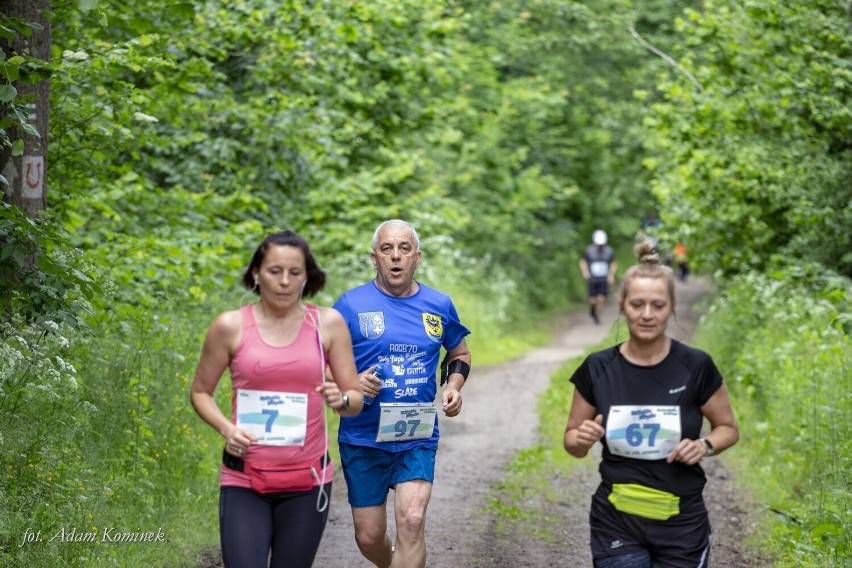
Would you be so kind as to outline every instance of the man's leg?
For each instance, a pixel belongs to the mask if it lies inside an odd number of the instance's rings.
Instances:
[[[391,540],[387,532],[387,518],[386,503],[378,506],[368,507],[352,507],[352,511],[356,542],[363,556],[379,568],[387,568],[391,566],[392,558]]]
[[[606,294],[598,294],[596,297],[596,312],[599,319],[603,311],[606,299]]]
[[[396,542],[396,551],[393,557],[393,568],[424,568],[426,564],[426,556],[425,533],[426,511],[431,496],[432,484],[427,481],[418,479],[397,484],[395,502]]]
[[[597,316],[596,309],[596,294],[595,285],[592,279],[589,279],[587,283],[588,289],[588,297],[589,313],[592,318],[596,323],[599,321]]]
[[[342,466],[348,489],[348,498],[352,511],[356,542],[363,556],[380,568],[388,568],[391,563],[391,542],[387,532],[387,506],[386,502],[391,472],[397,455],[379,449],[340,443],[339,448]]]
[[[599,321],[597,306],[597,297],[591,294],[588,299],[590,317],[591,316],[595,323],[598,323]]]

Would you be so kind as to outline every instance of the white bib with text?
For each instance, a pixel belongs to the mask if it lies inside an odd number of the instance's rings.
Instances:
[[[256,444],[274,446],[303,446],[305,441],[307,426],[308,395],[303,393],[293,393],[240,389],[237,394],[237,427],[247,430],[257,437]]]
[[[590,274],[594,277],[598,277],[598,278],[607,276],[609,271],[609,264],[604,261],[593,261],[590,266]]]
[[[630,458],[646,460],[657,460],[666,458],[674,449],[681,439],[680,406],[660,406],[646,405],[640,406],[622,405],[611,407],[607,418],[606,435],[607,446],[613,454]]]
[[[433,403],[381,403],[380,418],[376,442],[405,441],[431,438],[436,420],[436,410]]]

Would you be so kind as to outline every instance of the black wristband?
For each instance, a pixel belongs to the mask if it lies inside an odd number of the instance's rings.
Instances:
[[[460,359],[455,359],[448,364],[440,385],[445,384],[448,380],[449,376],[455,373],[460,373],[466,382],[470,371],[470,366],[465,362]]]

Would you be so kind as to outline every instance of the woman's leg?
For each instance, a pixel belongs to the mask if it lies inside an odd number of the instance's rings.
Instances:
[[[220,535],[223,559],[225,568],[267,568],[273,528],[271,501],[250,489],[237,487],[222,487],[220,491]]]
[[[272,543],[272,568],[311,568],[321,541],[328,516],[328,505],[322,511],[318,511],[318,500],[321,486],[316,486],[311,492],[288,494],[276,494],[273,512],[274,533]],[[330,497],[333,483],[327,483],[323,489]],[[329,503],[328,498],[323,503]]]

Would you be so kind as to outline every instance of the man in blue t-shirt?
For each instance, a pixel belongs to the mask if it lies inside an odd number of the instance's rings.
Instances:
[[[396,555],[396,566],[426,566],[425,513],[431,494],[439,435],[436,404],[438,389],[436,374],[441,364],[446,385],[440,397],[441,410],[448,417],[458,416],[462,405],[461,389],[469,373],[471,357],[464,338],[471,332],[460,323],[457,311],[449,296],[414,280],[414,274],[421,261],[419,237],[411,223],[395,219],[381,223],[373,235],[371,259],[376,271],[376,278],[343,294],[334,306],[345,318],[352,336],[356,365],[365,399],[364,409],[359,415],[341,418],[338,440],[343,469],[348,488],[348,499],[352,509],[356,541],[363,555],[379,568],[389,567]],[[388,532],[386,501],[389,488],[395,488],[396,541],[393,547]],[[446,352],[446,367],[440,363],[442,347]]]

